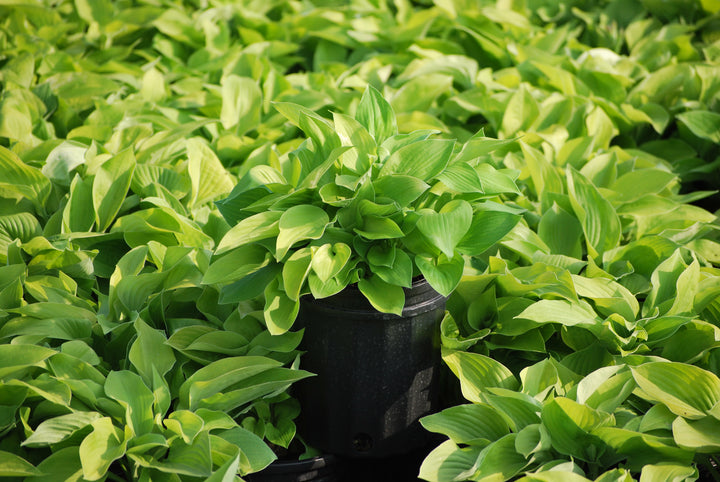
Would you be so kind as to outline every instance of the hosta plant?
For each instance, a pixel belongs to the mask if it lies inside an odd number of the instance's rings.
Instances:
[[[448,296],[461,280],[467,255],[479,255],[513,228],[519,219],[518,212],[496,202],[501,195],[517,191],[513,171],[499,169],[485,160],[488,152],[513,141],[498,141],[477,135],[462,146],[449,139],[435,138],[433,130],[420,130],[400,135],[393,109],[377,90],[367,86],[353,116],[333,112],[331,121],[297,104],[276,103],[274,107],[307,135],[294,150],[275,156],[268,165],[253,166],[240,180],[228,197],[216,203],[231,228],[219,243],[203,282],[223,284],[220,301],[232,302],[265,293],[264,317],[271,334],[281,334],[293,326],[303,294],[325,299],[354,283],[377,311],[400,314],[404,304],[404,288],[409,288],[415,276],[423,276],[436,291]]]

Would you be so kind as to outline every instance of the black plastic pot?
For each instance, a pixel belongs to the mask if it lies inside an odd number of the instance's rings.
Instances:
[[[298,427],[306,442],[324,452],[349,457],[385,457],[406,453],[427,445],[429,434],[419,425],[418,418],[439,410],[438,379],[440,367],[439,324],[445,310],[445,297],[434,291],[424,279],[416,279],[411,289],[405,289],[406,301],[402,316],[377,312],[354,285],[333,296],[319,300],[303,297],[297,322],[305,331],[301,348],[306,351],[301,360],[301,367],[318,375],[295,384],[294,389],[302,408]]]
[[[302,460],[277,460],[260,472],[244,476],[248,482],[340,482],[337,470],[335,457],[331,455]]]

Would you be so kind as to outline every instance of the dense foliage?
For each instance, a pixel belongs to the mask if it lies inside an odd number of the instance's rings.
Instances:
[[[720,181],[720,4],[717,0],[495,1],[476,0],[311,2],[299,1],[59,0],[55,2],[11,0],[0,5],[0,476],[47,480],[226,480],[262,469],[297,436],[293,420],[301,409],[286,390],[305,376],[298,347],[303,332],[269,333],[265,305],[269,278],[233,279],[262,272],[266,256],[223,273],[221,242],[247,213],[228,214],[249,182],[251,195],[276,192],[279,178],[262,177],[274,168],[294,190],[308,142],[297,126],[311,133],[312,154],[333,155],[327,132],[331,120],[356,118],[368,84],[391,103],[399,136],[422,130],[432,140],[452,139],[453,168],[437,174],[436,193],[472,191],[483,200],[482,224],[472,227],[476,244],[464,252],[464,277],[450,299],[442,326],[443,358],[459,381],[458,405],[422,420],[426,429],[449,436],[418,469],[425,480],[696,480],[720,449],[720,254],[715,189]],[[386,155],[337,129],[341,146],[379,157]],[[318,121],[315,129],[291,111],[291,107]],[[334,184],[339,192],[349,181],[338,171]]]

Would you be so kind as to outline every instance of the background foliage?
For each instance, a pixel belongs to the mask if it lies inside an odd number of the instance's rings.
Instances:
[[[503,240],[466,259],[466,276],[451,299],[442,326],[445,361],[460,381],[459,405],[423,420],[425,428],[448,436],[419,469],[426,480],[695,480],[718,448],[720,259],[716,218],[720,131],[720,5],[717,0],[499,1],[466,0],[321,2],[276,0],[229,2],[62,0],[55,2],[5,0],[0,9],[0,476],[47,480],[225,480],[261,469],[276,457],[268,447],[289,447],[299,406],[286,393],[291,383],[309,375],[299,368],[300,331],[270,336],[262,312],[262,282],[232,285],[206,277],[218,244],[231,227],[214,202],[225,197],[255,166],[281,166],[304,139],[272,103],[296,103],[329,119],[334,112],[353,115],[368,83],[390,100],[401,134],[426,128],[466,146],[465,156],[514,178],[519,190],[488,186],[497,207],[484,221],[489,232],[521,213],[523,218]],[[471,140],[481,129],[486,137],[508,140],[491,152]]]

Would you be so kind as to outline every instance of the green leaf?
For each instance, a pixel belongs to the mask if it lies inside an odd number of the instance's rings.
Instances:
[[[254,376],[234,386],[232,390],[219,393],[202,400],[199,406],[212,410],[230,412],[264,397],[269,397],[283,393],[295,382],[313,375],[307,371],[284,368],[273,368]]]
[[[377,196],[387,197],[394,200],[401,207],[407,207],[429,189],[429,185],[420,179],[411,175],[392,174],[378,178],[378,179],[372,182]]]
[[[152,411],[153,403],[153,394],[138,375],[126,370],[121,371],[111,371],[107,376],[104,389],[107,396],[119,402],[125,409],[126,424],[135,436],[143,435],[151,432],[154,425],[154,415]]]
[[[94,212],[88,208],[93,202],[92,185],[93,187],[93,179],[83,179],[77,174],[70,185],[69,200],[64,209],[62,221],[63,232],[81,232],[90,231],[96,220]]]
[[[224,304],[231,304],[249,300],[257,297],[261,295],[267,285],[281,273],[281,266],[278,264],[271,264],[260,269],[250,274],[235,282],[221,288],[219,303]]]
[[[0,477],[25,477],[42,476],[44,472],[42,472],[20,456],[6,451],[0,451]]]
[[[657,194],[677,180],[676,175],[668,171],[657,169],[638,169],[629,172],[619,177],[609,188],[617,193],[613,200],[616,202],[628,202],[635,201],[648,194]]]
[[[43,481],[52,482],[79,482],[83,480],[83,475],[79,452],[79,446],[75,445],[60,449],[47,457],[36,467],[43,472]]]
[[[202,400],[220,392],[231,386],[272,368],[281,366],[282,362],[259,356],[225,357],[211,363],[196,371],[179,387],[179,394],[180,408],[196,409]]]
[[[682,417],[677,417],[672,424],[672,430],[674,441],[679,447],[699,453],[717,453],[720,448],[720,420],[713,417],[707,417],[697,420],[687,420]]]
[[[359,280],[358,287],[361,292],[368,300],[374,308],[383,313],[392,313],[397,315],[401,315],[405,302],[405,294],[402,287],[390,284],[385,281],[377,275],[373,275],[370,277]]]
[[[209,477],[204,482],[234,482],[239,469],[240,459],[240,455],[238,455],[233,458],[231,458]]]
[[[0,380],[16,378],[18,373],[34,366],[41,366],[46,359],[56,354],[57,350],[35,345],[0,344]]]
[[[236,127],[236,133],[240,135],[256,128],[260,122],[262,105],[262,92],[256,81],[251,78],[230,74],[221,81],[222,89],[222,105],[220,119],[224,128],[229,129]]]
[[[459,379],[463,395],[467,400],[477,403],[484,402],[482,393],[489,388],[496,387],[507,388],[513,390],[518,388],[519,384],[512,372],[499,362],[482,354],[456,351],[443,350],[442,359]]]
[[[557,203],[553,203],[552,207],[543,213],[538,226],[538,234],[543,241],[547,244],[553,254],[558,254],[576,258],[582,258],[582,250],[583,230],[581,224],[575,216],[562,209]]]
[[[398,129],[394,112],[391,106],[375,88],[368,84],[368,85],[362,96],[356,112],[355,119],[367,129],[370,135],[374,138],[377,145],[381,144],[388,138],[398,133]]]
[[[630,471],[637,472],[644,466],[651,463],[672,462],[690,464],[694,454],[690,451],[680,448],[668,437],[636,432],[630,429],[606,426],[594,430],[593,434],[598,437],[617,454],[628,458],[626,465]]]
[[[412,284],[413,270],[413,262],[409,255],[404,250],[395,250],[395,254],[391,266],[383,266],[372,264],[371,267],[372,272],[379,276],[381,279],[390,284],[401,286],[406,288],[410,288]]]
[[[117,460],[125,454],[128,436],[120,429],[114,426],[110,417],[103,417],[92,422],[93,430],[80,444],[80,457],[84,478],[91,481],[98,480],[104,477],[113,461]]]
[[[447,186],[450,189],[459,193],[484,193],[484,188],[479,173],[469,164],[456,162],[448,167],[437,176],[437,179]]]
[[[4,147],[0,146],[0,172],[4,173],[0,181],[0,194],[9,198],[25,197],[31,201],[35,207],[37,212],[42,214],[45,213],[45,205],[51,192],[51,182],[44,176],[40,170],[26,164],[14,153]]]
[[[41,170],[44,175],[55,182],[66,187],[70,185],[71,179],[73,178],[72,171],[85,163],[85,155],[88,150],[87,145],[72,141],[64,141],[49,153]]]
[[[389,156],[380,170],[379,177],[390,175],[409,175],[424,181],[428,181],[433,179],[443,172],[448,164],[454,148],[455,141],[443,139],[426,139],[406,145],[395,151]]]
[[[309,248],[304,248],[296,251],[284,262],[282,270],[283,288],[285,293],[290,300],[294,301],[298,301],[302,293],[302,289],[304,285],[311,268],[311,264],[314,258],[313,251]]]
[[[240,474],[246,474],[262,470],[277,458],[272,450],[261,439],[251,432],[240,427],[236,427],[219,434],[220,437],[234,446],[241,448],[240,457]]]
[[[459,283],[462,277],[465,263],[463,257],[459,255],[449,259],[443,255],[437,258],[428,258],[421,256],[415,256],[414,260],[416,265],[429,284],[439,293],[444,296],[449,296]]]
[[[254,244],[248,244],[234,248],[222,256],[215,259],[208,268],[203,277],[202,284],[226,283],[231,281],[235,281],[256,272],[268,264],[270,260],[268,251],[264,247]]]
[[[97,171],[92,187],[92,196],[95,213],[96,226],[99,232],[105,231],[112,223],[118,213],[130,187],[136,162],[132,149],[126,149],[104,162]]]
[[[517,213],[500,210],[495,210],[492,203],[485,203],[479,207],[477,211],[473,214],[472,222],[467,232],[457,245],[457,249],[460,253],[471,256],[478,256],[486,251],[505,237],[517,224],[521,218]]]
[[[520,86],[510,98],[509,102],[505,108],[499,132],[501,136],[507,138],[512,136],[521,130],[527,129],[539,114],[539,109],[537,103],[528,89],[525,84],[521,84]]]
[[[285,333],[291,328],[297,316],[299,309],[299,301],[291,299],[285,291],[279,288],[279,283],[277,278],[266,286],[264,292],[265,296],[264,319],[271,334],[278,335]],[[309,267],[310,260],[307,260],[306,274]]]
[[[485,447],[478,458],[479,464],[478,470],[476,474],[479,480],[490,478],[494,478],[502,480],[507,480],[512,478],[518,474],[528,463],[523,455],[517,452],[516,447],[517,434],[512,433],[504,436]]]
[[[704,110],[691,110],[677,115],[677,119],[689,129],[694,134],[699,137],[715,143],[720,143],[720,113]]]
[[[229,230],[218,244],[215,254],[220,255],[234,248],[257,241],[277,236],[280,232],[279,225],[279,221],[283,213],[278,211],[267,211],[245,218]]]
[[[697,468],[683,464],[676,464],[669,462],[662,462],[657,464],[643,466],[640,478],[640,482],[679,482],[692,479],[698,476]]]
[[[631,321],[635,319],[640,309],[637,299],[629,290],[620,284],[612,280],[605,278],[590,278],[583,276],[572,275],[572,279],[578,295],[590,299],[594,301],[596,310],[606,316],[616,313]]]
[[[485,404],[466,404],[452,407],[435,414],[423,417],[420,421],[424,428],[431,432],[444,434],[457,444],[483,445],[489,442],[497,440],[509,433],[509,426],[494,408]]]
[[[530,320],[539,323],[559,323],[565,326],[586,325],[597,323],[599,318],[592,308],[587,302],[583,301],[576,303],[563,300],[544,300],[544,299],[532,304],[515,317]]]
[[[349,260],[351,255],[351,249],[346,243],[339,243],[331,244],[327,243],[319,247],[312,255],[312,269],[317,275],[321,282],[325,282],[339,273],[345,266]]]
[[[614,420],[611,415],[591,408],[564,397],[557,397],[545,404],[542,410],[542,420],[550,435],[554,449],[561,453],[587,461],[592,462],[601,454],[602,443],[591,434],[593,430],[614,424]]]
[[[216,155],[207,143],[199,138],[187,139],[188,173],[191,183],[191,193],[188,205],[191,208],[205,204],[229,193],[233,188],[234,184],[233,180]]]
[[[471,225],[473,213],[472,208],[468,202],[463,200],[453,200],[443,206],[439,212],[435,213],[427,213],[423,212],[416,225],[419,230],[431,243],[442,251],[449,259],[453,257],[455,248],[468,231]]]
[[[329,222],[328,214],[322,209],[316,206],[310,205],[298,205],[287,209],[280,217],[278,226],[279,230],[276,242],[276,259],[282,260],[293,245],[300,241],[320,238]]]
[[[35,447],[55,444],[67,439],[74,434],[88,426],[94,421],[102,417],[98,412],[86,411],[79,411],[74,413],[58,416],[42,421],[35,430],[22,444],[24,446]]]
[[[580,222],[584,232],[589,253],[593,257],[616,247],[619,243],[622,229],[618,216],[611,204],[585,177],[571,167],[567,171],[567,180],[571,203],[576,216]]]
[[[515,183],[515,178],[517,175],[517,171],[512,171],[507,169],[501,170],[495,169],[490,163],[482,163],[475,168],[479,175],[483,186],[483,190],[486,195],[494,195],[506,193],[521,193]]]
[[[642,392],[642,398],[665,405],[675,414],[685,418],[695,420],[703,418],[720,400],[720,379],[713,373],[696,366],[682,363],[668,362],[649,362],[636,367],[631,367],[634,378]]]
[[[459,448],[452,440],[447,440],[434,449],[425,459],[420,468],[419,477],[430,482],[441,482],[466,480],[475,473],[477,468],[479,455],[481,451],[480,447]]]
[[[155,371],[163,376],[171,370],[175,363],[175,356],[171,347],[166,344],[167,340],[163,332],[152,328],[139,317],[134,321],[134,327],[137,334],[137,338],[130,347],[128,358],[141,376],[147,386],[152,386],[152,383]]]
[[[362,218],[362,228],[355,228],[354,231],[365,238],[370,240],[389,239],[400,238],[404,236],[403,232],[396,222],[389,218],[371,215],[367,215]]]

